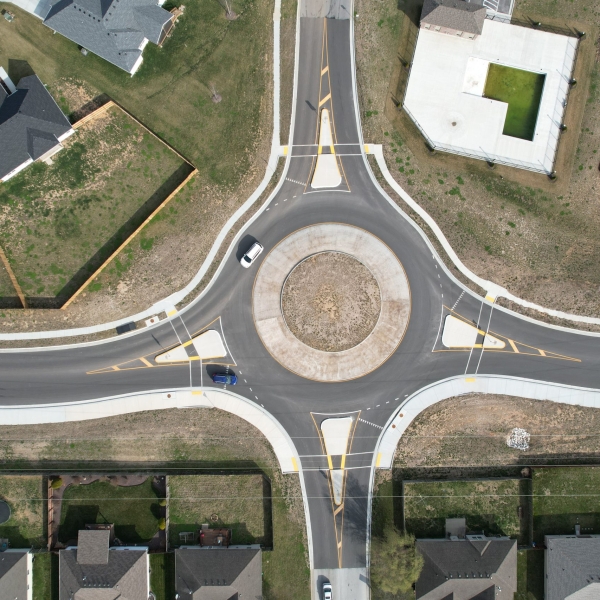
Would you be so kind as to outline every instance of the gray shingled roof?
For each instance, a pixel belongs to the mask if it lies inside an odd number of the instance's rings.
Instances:
[[[42,83],[35,74],[19,80],[16,92],[10,95],[0,95],[0,178],[2,178],[31,158],[35,161],[59,143],[57,138],[71,130],[71,125]]]
[[[424,598],[428,600],[443,599],[453,594],[457,597],[484,600],[494,600],[511,599],[516,589],[516,540],[498,539],[491,538],[481,541],[417,540],[416,545],[424,558],[424,566],[416,585],[416,598]],[[494,594],[494,587],[499,585],[502,591]]]
[[[0,600],[27,600],[27,591],[28,587],[27,572],[27,550],[21,551],[9,551],[0,553]]]
[[[107,564],[108,562],[110,530],[82,530],[78,532],[77,555],[77,563],[82,565]]]
[[[112,548],[108,550],[108,537],[93,536],[98,547],[91,558],[97,560],[107,551],[108,559],[106,563],[81,564],[78,547],[59,551],[59,600],[112,600],[117,598],[121,600],[147,600],[149,592],[148,585],[148,557],[146,549],[126,549]],[[90,560],[92,538],[84,540],[86,545],[84,560]],[[105,533],[109,532],[86,531],[79,533]]]
[[[421,15],[421,22],[435,26],[444,27],[460,31],[476,34],[481,34],[486,15],[486,8],[480,5],[469,3],[463,0],[425,0]]]
[[[175,563],[176,591],[179,595],[180,600],[227,600],[240,597],[249,600],[258,600],[262,598],[262,560],[260,548],[230,548],[208,549],[198,547],[179,549],[175,551]]]
[[[561,600],[577,592],[579,598],[598,598],[600,591],[600,537],[549,536],[545,536],[545,542],[546,600]]]
[[[54,0],[44,22],[47,26],[115,65],[130,73],[142,52],[139,48],[145,38],[158,44],[164,27],[174,16],[159,6],[155,0]]]

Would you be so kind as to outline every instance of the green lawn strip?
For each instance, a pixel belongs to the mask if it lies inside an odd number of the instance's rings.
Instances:
[[[8,521],[0,525],[0,538],[7,538],[11,547],[16,548],[43,548],[46,544],[44,525],[44,512],[45,508],[44,493],[44,480],[42,476],[0,476],[0,498],[8,503],[11,510],[11,515]]]
[[[83,282],[175,187],[185,176],[186,164],[173,152],[117,108],[112,108],[106,117],[78,131],[67,143],[67,147],[56,155],[51,167],[39,162],[0,186],[0,206],[4,209],[0,218],[0,242],[8,255],[14,272],[26,296],[51,298],[59,295],[65,301]]]
[[[543,600],[544,596],[544,551],[540,549],[527,549],[525,550],[519,550],[517,556],[517,590],[514,600]]]
[[[292,598],[296,600],[307,600],[311,597],[310,590],[310,572],[307,562],[307,550],[304,544],[302,526],[291,518],[289,508],[285,500],[282,496],[282,489],[277,480],[272,479],[273,551],[263,552],[263,599],[268,600],[277,600],[281,598]],[[296,475],[282,475],[277,479],[296,478]]]
[[[18,15],[11,25],[3,20],[0,26],[3,56],[24,58],[42,81],[53,89],[56,81],[62,77],[82,81],[113,98],[169,142],[196,165],[209,180],[227,185],[237,184],[247,173],[252,158],[251,151],[259,134],[260,113],[266,109],[264,97],[272,77],[269,48],[272,41],[273,0],[235,0],[231,5],[239,19],[227,21],[225,9],[217,2],[196,2],[188,3],[171,36],[160,49],[152,43],[145,48],[143,64],[133,77],[90,52],[85,58],[76,44],[60,35],[55,35],[36,18],[10,5],[0,4]],[[210,84],[215,86],[223,100],[218,104],[211,102]]]
[[[487,534],[499,534],[521,539],[521,532],[518,508],[520,501],[520,479],[496,479],[491,480],[412,482],[404,482],[404,509],[406,530],[419,538],[440,538],[445,536],[445,518],[465,517],[468,530],[483,531]]]
[[[59,541],[66,543],[77,539],[78,531],[87,524],[100,523],[114,523],[116,537],[124,543],[143,543],[151,539],[158,530],[158,518],[159,510],[158,499],[151,485],[151,477],[141,485],[124,487],[101,481],[86,485],[71,485],[66,490],[63,498],[59,534]]]
[[[582,533],[600,533],[600,498],[597,493],[600,488],[600,468],[586,467],[570,467],[568,468],[534,468],[533,473],[533,487],[534,541],[541,543],[545,534],[553,534],[557,535],[574,534],[576,523],[580,524]]]
[[[150,587],[156,600],[173,600],[175,592],[175,562],[173,553],[153,553],[149,555],[150,569]]]
[[[533,140],[535,127],[545,80],[545,75],[501,65],[490,63],[484,91],[484,97],[508,103],[508,107],[503,131],[504,135],[515,137],[527,140]]]
[[[186,475],[186,476],[169,476],[170,497],[169,510],[169,528],[170,544],[175,547],[181,544],[179,537],[180,532],[195,532],[204,523],[208,523],[212,527],[224,527],[232,529],[232,544],[256,544],[271,545],[270,539],[270,498],[262,498],[268,488],[262,475]]]
[[[50,600],[52,597],[52,581],[59,573],[53,573],[52,554],[48,552],[34,554],[33,561],[33,600]]]

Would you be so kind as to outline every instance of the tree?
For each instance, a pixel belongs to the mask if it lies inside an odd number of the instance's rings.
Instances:
[[[371,579],[373,586],[384,592],[395,595],[409,592],[421,573],[424,562],[422,555],[416,549],[414,536],[402,533],[395,529],[387,530],[385,538],[375,538],[372,543],[371,564]]]

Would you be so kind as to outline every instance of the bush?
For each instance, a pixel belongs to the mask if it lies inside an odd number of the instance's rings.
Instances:
[[[159,501],[159,505],[162,507],[166,507],[167,506],[167,502],[166,499],[162,499]]]
[[[165,518],[161,518],[158,522],[158,526],[159,530],[164,531],[166,527],[166,522]]]
[[[51,484],[51,488],[56,490],[57,489],[61,488],[63,485],[63,481],[61,477],[54,479]]]

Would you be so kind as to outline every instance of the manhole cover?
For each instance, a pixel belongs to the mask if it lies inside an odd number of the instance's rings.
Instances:
[[[0,524],[4,523],[8,521],[11,515],[11,513],[10,508],[6,502],[2,501],[0,501]]]

